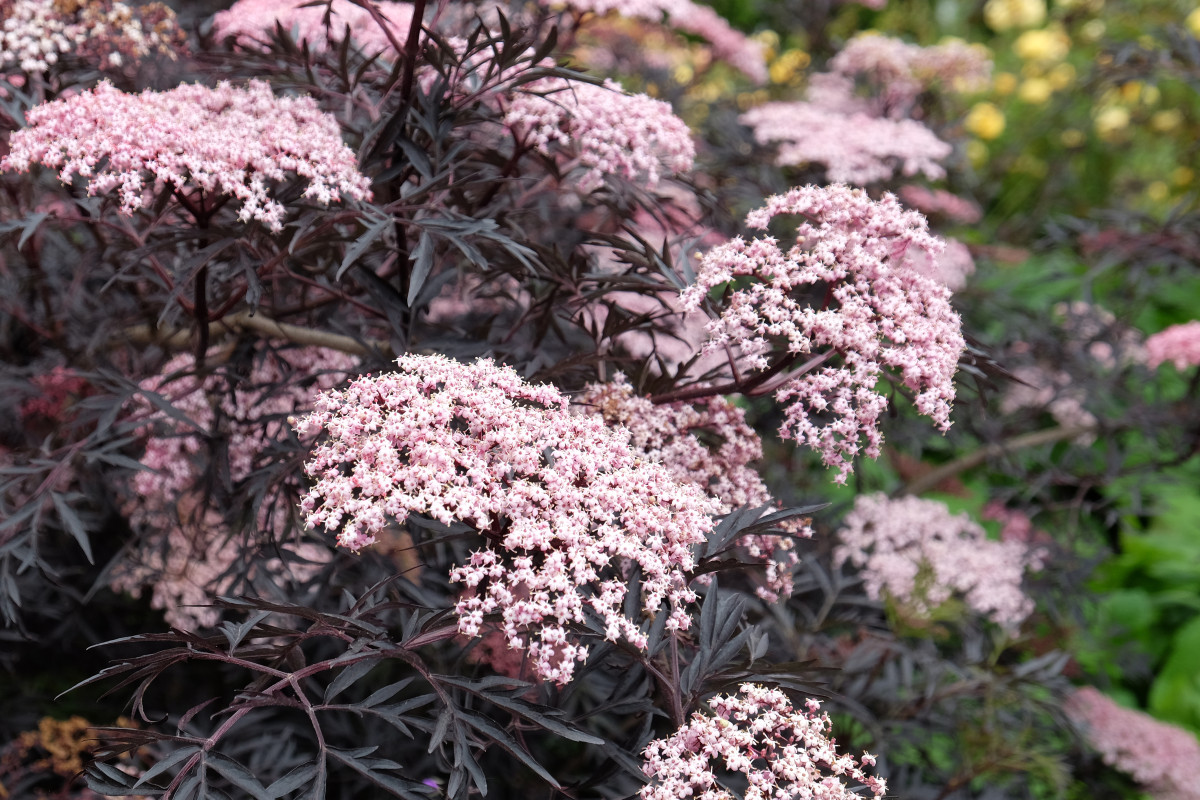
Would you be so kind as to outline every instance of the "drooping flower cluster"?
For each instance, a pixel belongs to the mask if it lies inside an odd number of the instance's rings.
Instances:
[[[755,140],[761,145],[778,144],[776,163],[781,166],[795,166],[813,163],[824,165],[830,181],[862,185],[890,179],[898,166],[905,177],[921,174],[932,180],[943,177],[946,171],[938,162],[951,154],[952,148],[921,123],[913,120],[895,120],[859,112],[847,114],[812,102],[769,102],[750,110],[738,119],[753,130]]]
[[[1147,338],[1145,342],[1146,363],[1152,368],[1156,368],[1163,363],[1169,361],[1180,371],[1200,364],[1200,319],[1172,326]]]
[[[679,481],[696,485],[720,502],[720,514],[742,507],[757,507],[775,502],[752,463],[762,457],[761,439],[744,420],[744,411],[720,396],[709,398],[695,405],[681,402],[655,405],[648,398],[636,395],[624,375],[617,375],[614,382],[590,386],[576,401],[582,408],[601,415],[609,424],[623,427],[630,434],[630,446],[648,459],[662,464]],[[757,592],[771,602],[792,593],[791,567],[797,563],[791,538],[751,534],[737,542],[750,558],[765,565],[765,584]],[[787,521],[780,526],[795,536],[812,536],[806,521]],[[714,448],[701,439],[719,441]]]
[[[610,80],[602,86],[551,78],[532,82],[514,97],[505,115],[505,124],[522,131],[541,152],[550,155],[552,143],[560,145],[574,155],[585,169],[579,180],[580,189],[587,193],[603,185],[606,174],[617,174],[650,188],[655,187],[663,176],[686,172],[692,168],[696,149],[686,124],[672,112],[670,105],[642,94],[630,95],[623,92],[618,84]]]
[[[202,479],[208,462],[211,436],[223,438],[228,455],[228,478],[235,486],[250,476],[264,451],[288,438],[287,416],[309,409],[315,394],[339,383],[354,367],[355,359],[340,352],[318,348],[302,348],[261,356],[249,377],[233,384],[225,373],[214,373],[203,379],[193,374],[195,367],[192,355],[180,355],[165,364],[162,374],[143,382],[143,389],[165,396],[196,428],[159,413],[151,423],[155,432],[147,439],[141,462],[147,469],[134,474],[126,507],[131,526],[149,536],[140,562],[123,564],[114,573],[111,588],[139,596],[145,587],[152,587],[152,607],[163,609],[168,623],[183,628],[211,626],[218,620],[216,609],[187,607],[204,604],[233,588],[233,568],[245,553],[230,543],[230,520],[206,497]],[[275,558],[259,566],[278,581],[289,575],[302,580],[328,558],[328,550],[314,544],[287,542],[280,547],[300,560],[287,565]],[[252,518],[255,526],[271,534],[263,539],[285,539],[289,521],[285,506],[273,508],[282,498],[299,496],[299,486],[294,485],[271,492]]]
[[[837,566],[849,562],[860,570],[868,596],[875,599],[889,598],[917,617],[926,617],[957,594],[969,608],[1009,630],[1015,630],[1033,610],[1033,601],[1022,591],[1021,582],[1026,569],[1040,569],[1040,550],[1032,550],[1020,541],[989,541],[984,529],[964,513],[953,515],[943,503],[911,496],[891,499],[881,493],[859,496],[838,534],[839,542],[833,554]]]
[[[339,42],[349,28],[349,38],[364,52],[372,55],[392,49],[392,43],[378,21],[364,8],[348,0],[333,0],[332,5],[306,5],[310,0],[239,0],[228,9],[213,16],[213,35],[219,40],[231,37],[240,42],[255,41],[265,42],[278,24],[297,41],[306,41],[315,49],[328,49],[331,36]],[[397,42],[404,42],[412,22],[413,8],[411,4],[381,0],[375,4]],[[325,18],[327,9],[330,13],[330,23],[327,29]]]
[[[215,89],[188,83],[167,91],[126,94],[104,81],[92,90],[38,106],[27,113],[28,127],[11,135],[11,151],[0,164],[4,170],[26,171],[36,162],[59,170],[59,179],[68,184],[76,175],[87,181],[89,194],[118,193],[121,210],[129,215],[146,204],[152,193],[168,188],[180,193],[232,194],[243,203],[239,215],[242,220],[259,219],[273,232],[281,231],[285,208],[270,196],[270,186],[294,175],[308,182],[303,196],[324,204],[341,199],[343,194],[361,200],[369,198],[369,180],[358,171],[354,154],[343,142],[335,118],[321,111],[310,97],[276,97],[267,83],[253,80],[242,90],[222,81]]]
[[[1086,728],[1087,739],[1107,764],[1131,776],[1156,800],[1200,800],[1200,741],[1190,731],[1158,720],[1146,713],[1123,707],[1093,687],[1083,687],[1074,692],[1064,705],[1066,713]]]
[[[651,741],[644,752],[643,770],[652,781],[640,790],[641,800],[677,800],[690,797],[696,800],[734,800],[738,795],[718,782],[717,772],[741,773],[748,784],[744,800],[854,800],[859,797],[850,784],[851,780],[867,788],[876,799],[886,793],[886,781],[866,774],[862,767],[874,765],[876,759],[865,752],[860,759],[837,751],[828,714],[819,712],[819,701],[808,699],[804,710],[797,710],[783,691],[745,682],[734,695],[715,695],[707,704],[712,713],[694,712],[689,722],[668,738]]]
[[[709,324],[709,348],[728,345],[739,349],[756,369],[766,369],[773,359],[819,355],[835,362],[790,378],[779,389],[775,397],[788,406],[781,434],[818,450],[825,464],[838,469],[837,482],[843,482],[851,469],[851,459],[860,452],[876,458],[883,438],[877,424],[889,401],[874,388],[886,369],[892,371],[915,396],[916,409],[946,431],[954,395],[953,377],[964,345],[960,319],[949,303],[949,289],[911,268],[911,249],[919,248],[934,256],[942,251],[942,243],[928,232],[924,216],[902,209],[892,194],[874,202],[864,191],[837,185],[828,187],[806,186],[769,198],[766,206],[747,215],[747,226],[763,231],[777,215],[801,215],[795,244],[785,252],[771,236],[746,242],[740,237],[710,250],[702,260],[695,283],[682,293],[684,308],[699,308],[713,288],[746,276],[757,280],[738,284],[729,294],[727,308]]]
[[[688,0],[542,0],[542,4],[553,8],[566,7],[581,13],[591,12],[601,16],[612,13],[620,16],[657,23],[661,23],[707,40],[711,45],[714,58],[728,63],[757,83],[765,83],[768,77],[763,44],[748,37],[734,28],[711,7]]]
[[[480,532],[483,545],[449,575],[473,591],[455,605],[461,634],[478,636],[486,614],[500,613],[508,646],[528,651],[536,672],[545,679],[565,684],[588,651],[567,628],[585,622],[589,611],[600,617],[608,638],[644,647],[646,640],[637,623],[622,612],[629,586],[617,567],[636,564],[640,568],[643,611],[653,616],[664,602],[669,603],[668,629],[686,628],[690,622],[686,606],[695,599],[687,573],[693,564],[692,546],[703,541],[719,506],[695,487],[677,482],[665,468],[641,458],[629,445],[628,433],[608,427],[598,416],[573,414],[566,397],[553,387],[530,385],[512,370],[485,359],[466,365],[445,357],[407,355],[398,360],[400,371],[356,380],[347,389],[322,395],[313,413],[295,423],[300,432],[327,432],[305,466],[315,483],[301,502],[309,526],[339,531],[338,544],[356,550],[369,545],[389,521],[404,522],[410,514],[424,515],[446,524],[465,523]]]
[[[102,68],[111,68],[157,53],[173,59],[186,42],[186,36],[177,24],[174,12],[160,2],[131,6],[116,0],[0,0],[0,67],[8,69],[14,66],[25,72],[44,72],[57,63],[63,55],[74,53]]]

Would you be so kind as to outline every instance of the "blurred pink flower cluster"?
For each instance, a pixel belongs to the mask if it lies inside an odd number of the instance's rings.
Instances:
[[[591,385],[575,402],[591,412],[600,414],[610,425],[623,427],[630,435],[630,447],[647,458],[663,465],[677,481],[696,485],[720,503],[719,513],[728,513],[739,507],[755,507],[776,504],[752,463],[762,458],[761,439],[745,421],[744,411],[719,395],[694,404],[680,402],[656,405],[646,397],[636,395],[624,375],[617,375],[612,383]],[[783,536],[751,535],[737,541],[751,559],[765,564],[765,584],[757,591],[763,598],[773,602],[792,593],[792,566],[797,563],[792,540]],[[811,528],[804,522],[790,520],[780,525],[792,535],[811,537]],[[704,443],[716,441],[715,447]]]
[[[762,43],[749,38],[734,28],[711,7],[688,0],[542,0],[542,5],[554,8],[566,7],[581,13],[591,12],[601,16],[612,13],[620,16],[665,24],[680,31],[697,36],[710,42],[714,58],[727,62],[757,83],[766,83],[768,75],[765,59],[765,48]]]
[[[505,123],[521,133],[544,154],[551,154],[551,144],[558,144],[573,154],[585,170],[578,180],[581,191],[589,192],[603,185],[606,175],[617,174],[653,189],[663,176],[687,172],[693,167],[695,148],[687,125],[673,113],[669,104],[641,94],[628,95],[611,79],[602,86],[549,77],[529,84],[514,96],[505,115]]]
[[[29,127],[11,134],[11,151],[0,164],[4,170],[26,171],[35,163],[58,169],[60,180],[68,184],[76,175],[87,181],[89,195],[118,192],[121,210],[128,215],[147,204],[149,193],[169,187],[178,193],[229,194],[242,201],[240,220],[260,219],[273,233],[281,230],[285,208],[270,196],[270,186],[294,175],[308,181],[304,196],[325,205],[345,195],[361,200],[370,198],[369,180],[358,171],[355,154],[343,143],[336,119],[320,110],[311,97],[276,97],[266,82],[253,81],[243,90],[222,81],[215,89],[188,83],[168,91],[125,94],[105,80],[91,91],[40,105],[26,114]]]
[[[924,48],[880,35],[862,35],[853,39],[830,62],[830,72],[811,75],[805,100],[768,102],[743,114],[740,121],[753,129],[756,142],[778,145],[777,163],[782,166],[817,164],[825,166],[828,180],[861,185],[891,179],[898,164],[901,174],[911,177],[919,173],[930,179],[942,178],[946,172],[939,162],[949,156],[953,149],[918,119],[921,111],[915,103],[922,92],[937,85],[961,91],[986,84],[992,66],[985,50],[959,41]],[[864,78],[869,92],[866,97],[857,93],[856,78]]]
[[[306,5],[312,0],[239,0],[226,10],[217,13],[213,18],[213,36],[219,40],[232,37],[244,45],[248,39],[264,44],[278,24],[298,42],[305,41],[318,50],[330,48],[330,38],[339,42],[349,28],[349,38],[364,52],[372,55],[393,49],[387,33],[365,8],[348,0],[332,0],[331,5]],[[397,41],[404,43],[412,22],[413,8],[411,4],[381,0],[374,5]],[[329,27],[325,25],[326,11],[330,14]]]
[[[965,288],[968,279],[976,270],[975,262],[967,246],[957,239],[945,238],[945,248],[940,254],[931,255],[919,249],[912,252],[912,269],[944,285],[954,293]]]
[[[1200,800],[1200,741],[1188,730],[1162,722],[1143,712],[1123,707],[1093,687],[1081,687],[1064,703],[1067,714],[1084,726],[1088,741],[1100,754],[1106,763],[1136,780],[1154,800]]]
[[[959,594],[969,608],[1014,632],[1033,610],[1033,602],[1020,588],[1026,569],[1041,569],[1041,553],[1016,540],[990,541],[984,529],[964,513],[953,515],[944,503],[908,496],[892,499],[881,493],[859,496],[838,534],[839,542],[834,551],[834,562],[839,566],[849,562],[860,570],[867,594],[873,599],[890,599],[922,618]]]
[[[914,110],[913,105],[922,92],[935,86],[941,86],[952,91],[977,91],[987,87],[993,69],[990,55],[985,47],[954,40],[928,47],[922,47],[891,37],[870,33],[853,37],[829,63],[831,72],[848,77],[858,77],[867,80],[878,114],[896,119],[910,116]]]
[[[1146,363],[1152,368],[1156,368],[1163,363],[1171,361],[1178,370],[1183,370],[1189,367],[1200,365],[1200,319],[1172,326],[1147,338],[1145,342]]]
[[[0,67],[8,69],[14,66],[25,72],[44,72],[59,62],[61,56],[73,53],[102,68],[114,68],[157,52],[175,60],[177,52],[185,46],[187,36],[177,25],[174,12],[160,2],[132,6],[118,0],[0,0]]]
[[[980,208],[970,201],[943,189],[932,189],[923,186],[910,184],[900,188],[899,193],[900,199],[906,204],[929,216],[939,215],[953,222],[967,224],[977,223],[982,217]]]
[[[764,231],[778,215],[800,215],[795,244],[784,252],[772,236],[746,242],[740,237],[710,250],[702,260],[695,283],[682,293],[684,308],[699,309],[712,289],[746,275],[758,280],[740,283],[729,293],[726,309],[709,324],[709,348],[733,345],[758,369],[768,369],[774,357],[816,355],[820,363],[836,358],[839,363],[805,371],[786,380],[775,396],[788,407],[781,433],[818,451],[826,465],[838,469],[837,482],[844,482],[852,468],[851,459],[861,452],[876,458],[883,438],[878,422],[889,401],[874,388],[887,369],[914,393],[917,412],[932,418],[939,429],[946,430],[955,393],[953,378],[964,345],[959,317],[950,305],[948,288],[911,268],[913,248],[937,256],[944,245],[929,233],[923,215],[902,208],[891,193],[875,202],[862,190],[838,185],[801,187],[773,197],[747,216],[747,226]]]
[[[400,371],[356,380],[347,388],[320,396],[313,413],[295,422],[301,433],[326,432],[305,467],[316,482],[301,501],[309,526],[339,531],[338,543],[354,550],[370,545],[383,527],[418,513],[445,524],[466,523],[480,532],[484,545],[451,572],[451,579],[475,591],[456,603],[459,632],[478,636],[486,614],[501,613],[508,646],[528,652],[536,672],[544,679],[566,684],[588,651],[568,629],[585,622],[587,608],[600,617],[609,640],[623,638],[638,648],[647,645],[638,623],[622,613],[629,585],[621,570],[635,563],[641,569],[642,609],[650,616],[669,603],[668,629],[684,629],[691,623],[686,606],[696,598],[687,573],[693,565],[693,546],[705,540],[719,506],[694,486],[680,483],[664,468],[637,455],[624,431],[608,427],[599,416],[574,414],[566,397],[553,387],[528,384],[514,370],[484,359],[466,365],[445,357],[407,355],[398,360]]]
[[[748,785],[743,800],[854,800],[858,797],[849,781],[865,786],[876,799],[886,794],[885,780],[865,773],[862,767],[874,765],[876,758],[864,752],[860,760],[837,751],[829,715],[819,712],[819,701],[808,699],[804,710],[797,710],[783,691],[743,682],[735,695],[714,695],[707,704],[712,713],[697,712],[669,738],[651,741],[644,751],[643,771],[652,779],[640,792],[641,800],[734,800],[738,795],[718,782],[718,773],[740,773]]]
[[[895,172],[895,163],[899,163],[901,174],[907,177],[921,174],[932,180],[944,177],[946,171],[938,162],[951,154],[952,148],[921,123],[911,120],[894,120],[858,112],[847,114],[810,101],[784,102],[768,102],[744,113],[739,120],[751,128],[758,144],[778,144],[777,165],[795,166],[813,163],[824,165],[829,181],[862,185],[890,179]]]
[[[288,416],[310,408],[314,395],[341,382],[355,366],[355,359],[340,352],[318,348],[303,348],[259,356],[251,376],[234,383],[222,372],[199,378],[192,355],[178,355],[164,366],[162,374],[143,382],[142,388],[163,396],[196,427],[157,412],[148,427],[154,431],[146,441],[142,462],[146,469],[133,475],[126,507],[131,525],[149,537],[138,563],[123,563],[115,572],[110,587],[139,596],[144,587],[153,586],[152,607],[163,609],[168,623],[183,628],[213,626],[219,613],[210,607],[194,608],[233,588],[235,562],[244,559],[244,551],[231,544],[230,520],[206,497],[203,482],[209,456],[209,437],[225,437],[231,484],[246,480],[264,451],[289,437]],[[268,497],[285,502],[277,509],[269,501],[254,511],[251,538],[261,533],[261,542],[285,540],[290,524],[286,498],[300,495],[298,485],[277,487]],[[288,542],[279,547],[301,560],[287,565],[276,557],[258,566],[279,581],[290,574],[301,581],[330,557],[327,549],[311,543]],[[293,380],[278,387],[289,375]]]

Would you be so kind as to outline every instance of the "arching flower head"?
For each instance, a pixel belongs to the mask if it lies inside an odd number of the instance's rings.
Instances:
[[[327,433],[305,466],[316,482],[301,502],[309,526],[339,531],[338,543],[355,550],[370,545],[383,526],[419,514],[447,524],[465,523],[481,533],[480,547],[449,576],[474,591],[456,603],[460,634],[477,636],[485,615],[499,613],[509,646],[528,650],[537,673],[546,679],[565,684],[588,651],[568,629],[597,615],[611,640],[622,638],[640,648],[647,644],[637,622],[622,613],[629,586],[621,570],[635,563],[640,568],[643,611],[653,616],[665,601],[670,607],[668,629],[686,628],[690,621],[685,607],[695,599],[687,573],[693,566],[692,548],[711,530],[717,505],[695,487],[679,483],[661,466],[639,457],[629,446],[627,433],[607,427],[600,417],[572,414],[568,400],[555,387],[530,385],[512,370],[484,358],[467,365],[442,356],[407,355],[398,360],[400,371],[356,380],[347,389],[322,395],[313,413],[295,423],[300,431]]]
[[[684,308],[699,309],[712,289],[744,276],[754,279],[729,292],[727,305],[709,325],[709,349],[726,346],[737,348],[759,370],[781,360],[814,357],[826,365],[804,371],[782,383],[775,396],[788,406],[781,434],[820,451],[825,464],[840,470],[836,480],[842,483],[851,470],[851,459],[860,452],[876,458],[883,438],[877,424],[889,400],[874,387],[886,370],[915,395],[914,406],[944,431],[950,426],[949,414],[955,394],[953,378],[964,345],[960,319],[949,303],[950,292],[943,284],[914,270],[911,250],[918,248],[935,257],[945,245],[929,233],[924,216],[902,208],[891,193],[876,202],[861,190],[837,184],[829,187],[805,186],[768,199],[767,205],[748,214],[747,226],[762,230],[779,215],[799,215],[794,245],[784,251],[773,236],[746,241],[740,237],[712,249],[702,259],[695,283],[682,292]]]
[[[332,0],[331,6],[305,4],[310,0],[239,0],[228,9],[217,13],[213,18],[213,35],[219,40],[231,37],[244,44],[249,40],[266,40],[278,24],[286,31],[294,33],[297,41],[306,41],[315,49],[328,49],[330,35],[339,40],[348,29],[351,40],[365,52],[372,55],[392,48],[392,43],[385,31],[367,9],[348,0]],[[404,42],[412,22],[413,4],[383,1],[375,3],[377,10],[396,41]],[[324,25],[328,10],[330,26]]]

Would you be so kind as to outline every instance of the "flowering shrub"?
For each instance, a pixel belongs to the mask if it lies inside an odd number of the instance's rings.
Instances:
[[[103,0],[0,0],[0,671],[0,797],[331,798],[729,798],[901,797],[963,800],[1189,794],[1187,732],[1167,736],[1173,769],[1143,769],[1109,741],[1093,756],[1068,716],[1094,683],[1185,726],[1199,721],[1196,527],[1200,409],[1185,328],[1200,301],[1200,223],[1190,191],[1200,83],[1190,8],[1123,1],[940,3],[932,16],[915,1],[741,3],[687,0],[240,1],[215,14]],[[138,724],[90,731],[79,717],[116,720],[129,709]]]

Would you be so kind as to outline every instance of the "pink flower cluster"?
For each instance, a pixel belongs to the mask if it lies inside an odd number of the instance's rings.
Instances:
[[[141,463],[148,469],[133,475],[130,499],[125,506],[132,526],[150,536],[138,564],[123,564],[114,574],[110,587],[139,596],[145,586],[153,586],[152,607],[163,609],[168,623],[182,628],[211,626],[217,622],[217,611],[211,608],[188,608],[232,589],[232,568],[245,552],[228,542],[232,535],[227,518],[206,500],[201,485],[208,455],[207,436],[227,436],[230,480],[235,484],[247,478],[264,450],[287,437],[286,417],[310,407],[315,393],[332,387],[354,369],[355,359],[342,353],[320,348],[303,348],[261,357],[250,377],[231,386],[224,375],[216,372],[203,380],[194,375],[194,356],[181,354],[166,364],[161,375],[143,382],[143,389],[163,395],[199,429],[158,413],[151,423],[156,432],[147,439]],[[259,528],[271,528],[276,541],[287,535],[287,513],[265,501],[255,521]],[[315,566],[328,560],[328,550],[312,543],[289,543],[282,547]],[[280,580],[287,576],[286,566],[276,558],[260,567]],[[292,565],[293,577],[306,578],[312,570]],[[284,493],[298,494],[299,486],[281,488]],[[293,377],[283,388],[273,388],[287,376]]]
[[[67,423],[75,415],[69,409],[77,399],[82,398],[90,387],[86,381],[61,365],[57,365],[48,372],[32,377],[29,382],[41,393],[23,401],[20,406],[20,415],[23,423],[27,425],[38,422],[56,424]]]
[[[393,48],[386,33],[366,9],[348,0],[332,0],[332,5],[306,5],[311,0],[239,0],[228,9],[213,16],[213,36],[219,40],[233,36],[238,42],[263,40],[273,32],[277,24],[293,35],[296,41],[307,41],[314,49],[329,49],[330,37],[339,42],[349,27],[349,38],[366,53],[374,54]],[[374,3],[397,41],[404,42],[412,22],[413,8],[412,4],[382,1]],[[331,14],[329,28],[324,24],[327,9]]]
[[[1074,692],[1064,705],[1066,713],[1085,727],[1088,740],[1107,764],[1131,776],[1156,800],[1200,800],[1200,741],[1188,730],[1162,722],[1143,712],[1122,707],[1093,687],[1083,687]]]
[[[939,84],[956,91],[975,91],[986,88],[991,75],[992,64],[986,48],[960,41],[952,41],[929,47],[913,45],[891,37],[871,33],[854,36],[830,62],[831,71],[848,77],[863,76],[871,85],[882,114],[895,118],[908,116],[919,94],[926,89]]]
[[[623,639],[642,649],[647,642],[637,623],[622,612],[629,586],[620,570],[634,564],[640,567],[643,612],[654,616],[664,601],[670,605],[668,629],[684,629],[691,623],[686,606],[696,598],[687,572],[694,566],[692,546],[704,541],[719,507],[696,487],[677,482],[666,468],[640,457],[629,444],[628,433],[608,427],[598,416],[573,414],[567,399],[555,387],[530,385],[513,370],[485,359],[466,365],[445,357],[408,355],[398,359],[400,371],[356,380],[347,389],[320,396],[313,413],[295,422],[300,432],[327,432],[305,466],[315,483],[301,501],[309,526],[339,531],[338,543],[355,551],[370,544],[388,522],[403,523],[411,513],[428,516],[445,524],[466,523],[480,532],[484,545],[451,572],[451,579],[475,591],[456,603],[460,634],[478,636],[486,614],[500,613],[509,647],[528,651],[536,672],[544,679],[566,684],[588,651],[568,629],[585,621],[588,608],[602,619],[608,640]]]
[[[762,457],[761,439],[745,421],[744,411],[722,397],[711,397],[696,405],[684,403],[654,404],[647,397],[637,396],[625,377],[618,374],[612,383],[592,385],[576,400],[582,408],[599,414],[611,425],[623,427],[630,435],[630,447],[647,458],[663,465],[677,481],[696,485],[720,503],[720,513],[728,513],[737,508],[774,504],[771,494],[751,464]],[[792,567],[798,562],[790,537],[751,535],[738,541],[749,557],[765,565],[765,585],[757,590],[763,598],[773,602],[792,593]],[[793,535],[809,537],[812,533],[806,522],[780,526]],[[714,447],[704,443],[713,440],[720,443]]]
[[[0,0],[0,66],[7,69],[14,65],[24,72],[45,72],[67,53],[76,53],[102,68],[115,68],[130,60],[143,58],[155,52],[173,59],[186,42],[186,36],[177,24],[174,12],[159,2],[134,7],[116,0]]]
[[[763,44],[747,37],[735,29],[711,7],[688,0],[542,0],[542,4],[553,8],[566,7],[581,13],[591,12],[601,16],[611,13],[630,18],[666,24],[681,31],[695,35],[708,41],[716,58],[725,61],[757,83],[765,83],[768,77]]]
[[[1169,361],[1180,371],[1200,364],[1200,319],[1172,326],[1147,338],[1145,344],[1146,363],[1152,368],[1156,368],[1163,363]]]
[[[0,168],[24,172],[34,163],[59,169],[59,179],[67,184],[77,175],[87,180],[89,195],[118,191],[122,211],[129,214],[146,205],[149,193],[169,186],[177,192],[225,193],[242,200],[241,220],[259,219],[273,232],[281,231],[284,207],[269,196],[270,184],[288,179],[289,172],[309,182],[303,196],[324,204],[341,199],[343,193],[359,200],[370,198],[369,180],[357,170],[355,155],[343,142],[335,118],[321,111],[310,97],[276,97],[267,83],[253,80],[244,90],[223,82],[215,88],[186,84],[164,92],[122,93],[105,80],[91,91],[40,105],[27,113],[28,127],[11,135],[11,151],[0,163]]]
[[[769,102],[742,115],[741,122],[753,129],[757,143],[779,145],[778,165],[823,164],[829,180],[862,185],[892,178],[897,162],[903,175],[911,177],[919,173],[933,180],[946,174],[939,162],[949,156],[953,149],[916,118],[915,102],[921,92],[939,83],[960,90],[986,85],[992,66],[985,50],[959,41],[923,48],[881,35],[862,35],[852,39],[830,63],[831,72],[813,75],[804,102]],[[864,76],[872,92],[870,98],[856,95],[855,77]]]
[[[913,269],[944,285],[954,293],[965,288],[969,276],[975,273],[976,267],[974,260],[967,246],[957,239],[946,237],[945,248],[940,254],[931,255],[922,250],[913,251]]]
[[[696,283],[682,292],[684,308],[699,309],[712,289],[746,275],[757,280],[739,283],[729,292],[727,308],[709,324],[709,349],[729,345],[739,349],[756,369],[766,369],[779,350],[791,356],[818,354],[842,362],[792,376],[777,390],[776,399],[788,405],[781,434],[818,450],[827,466],[838,468],[837,482],[844,482],[858,452],[877,458],[882,438],[878,425],[888,399],[874,387],[885,370],[892,370],[915,395],[916,409],[946,431],[955,392],[953,378],[964,345],[959,317],[949,303],[950,290],[911,268],[913,248],[937,255],[943,244],[929,233],[923,215],[902,209],[891,193],[875,202],[862,190],[836,185],[799,187],[772,198],[747,216],[747,226],[764,231],[772,219],[782,214],[802,216],[793,247],[784,252],[772,236],[746,242],[740,237],[710,250],[701,261]],[[825,299],[814,305],[812,292]]]
[[[930,216],[939,215],[951,221],[966,224],[973,224],[981,219],[981,211],[974,203],[943,189],[932,189],[918,185],[907,185],[899,189],[899,196],[905,203]]]
[[[743,796],[745,800],[854,800],[858,797],[848,781],[864,785],[876,799],[886,794],[885,780],[865,773],[862,767],[874,765],[876,759],[866,752],[857,761],[851,754],[838,754],[828,713],[819,713],[819,701],[808,699],[804,710],[795,709],[785,692],[744,682],[735,695],[716,695],[707,702],[711,713],[694,712],[689,722],[668,738],[651,741],[644,752],[643,770],[652,781],[640,790],[641,800],[734,800],[738,795],[718,782],[717,771],[744,774],[748,787]]]
[[[867,595],[874,599],[889,598],[914,614],[926,617],[957,594],[961,595],[967,606],[1007,629],[1015,631],[1033,610],[1033,601],[1022,591],[1021,584],[1025,570],[1041,568],[1040,551],[1033,551],[1020,541],[990,541],[983,528],[963,513],[955,516],[943,503],[911,496],[892,499],[881,493],[859,496],[838,535],[840,541],[833,554],[837,566],[849,562],[860,569]]]
[[[618,84],[610,80],[602,86],[551,78],[529,84],[513,98],[505,116],[505,124],[523,132],[541,153],[550,154],[553,143],[572,151],[585,171],[579,180],[580,190],[589,192],[604,184],[605,175],[616,174],[654,189],[663,175],[687,172],[694,163],[695,147],[686,124],[672,112],[670,105],[642,94],[630,95],[623,92]]]
[[[761,145],[778,144],[777,165],[794,166],[812,163],[824,165],[830,181],[862,185],[890,179],[898,162],[902,174],[909,178],[919,173],[932,180],[943,177],[946,171],[938,162],[951,154],[952,148],[921,123],[911,120],[895,120],[857,112],[848,114],[810,101],[767,103],[746,112],[738,119],[753,130],[755,140]]]

